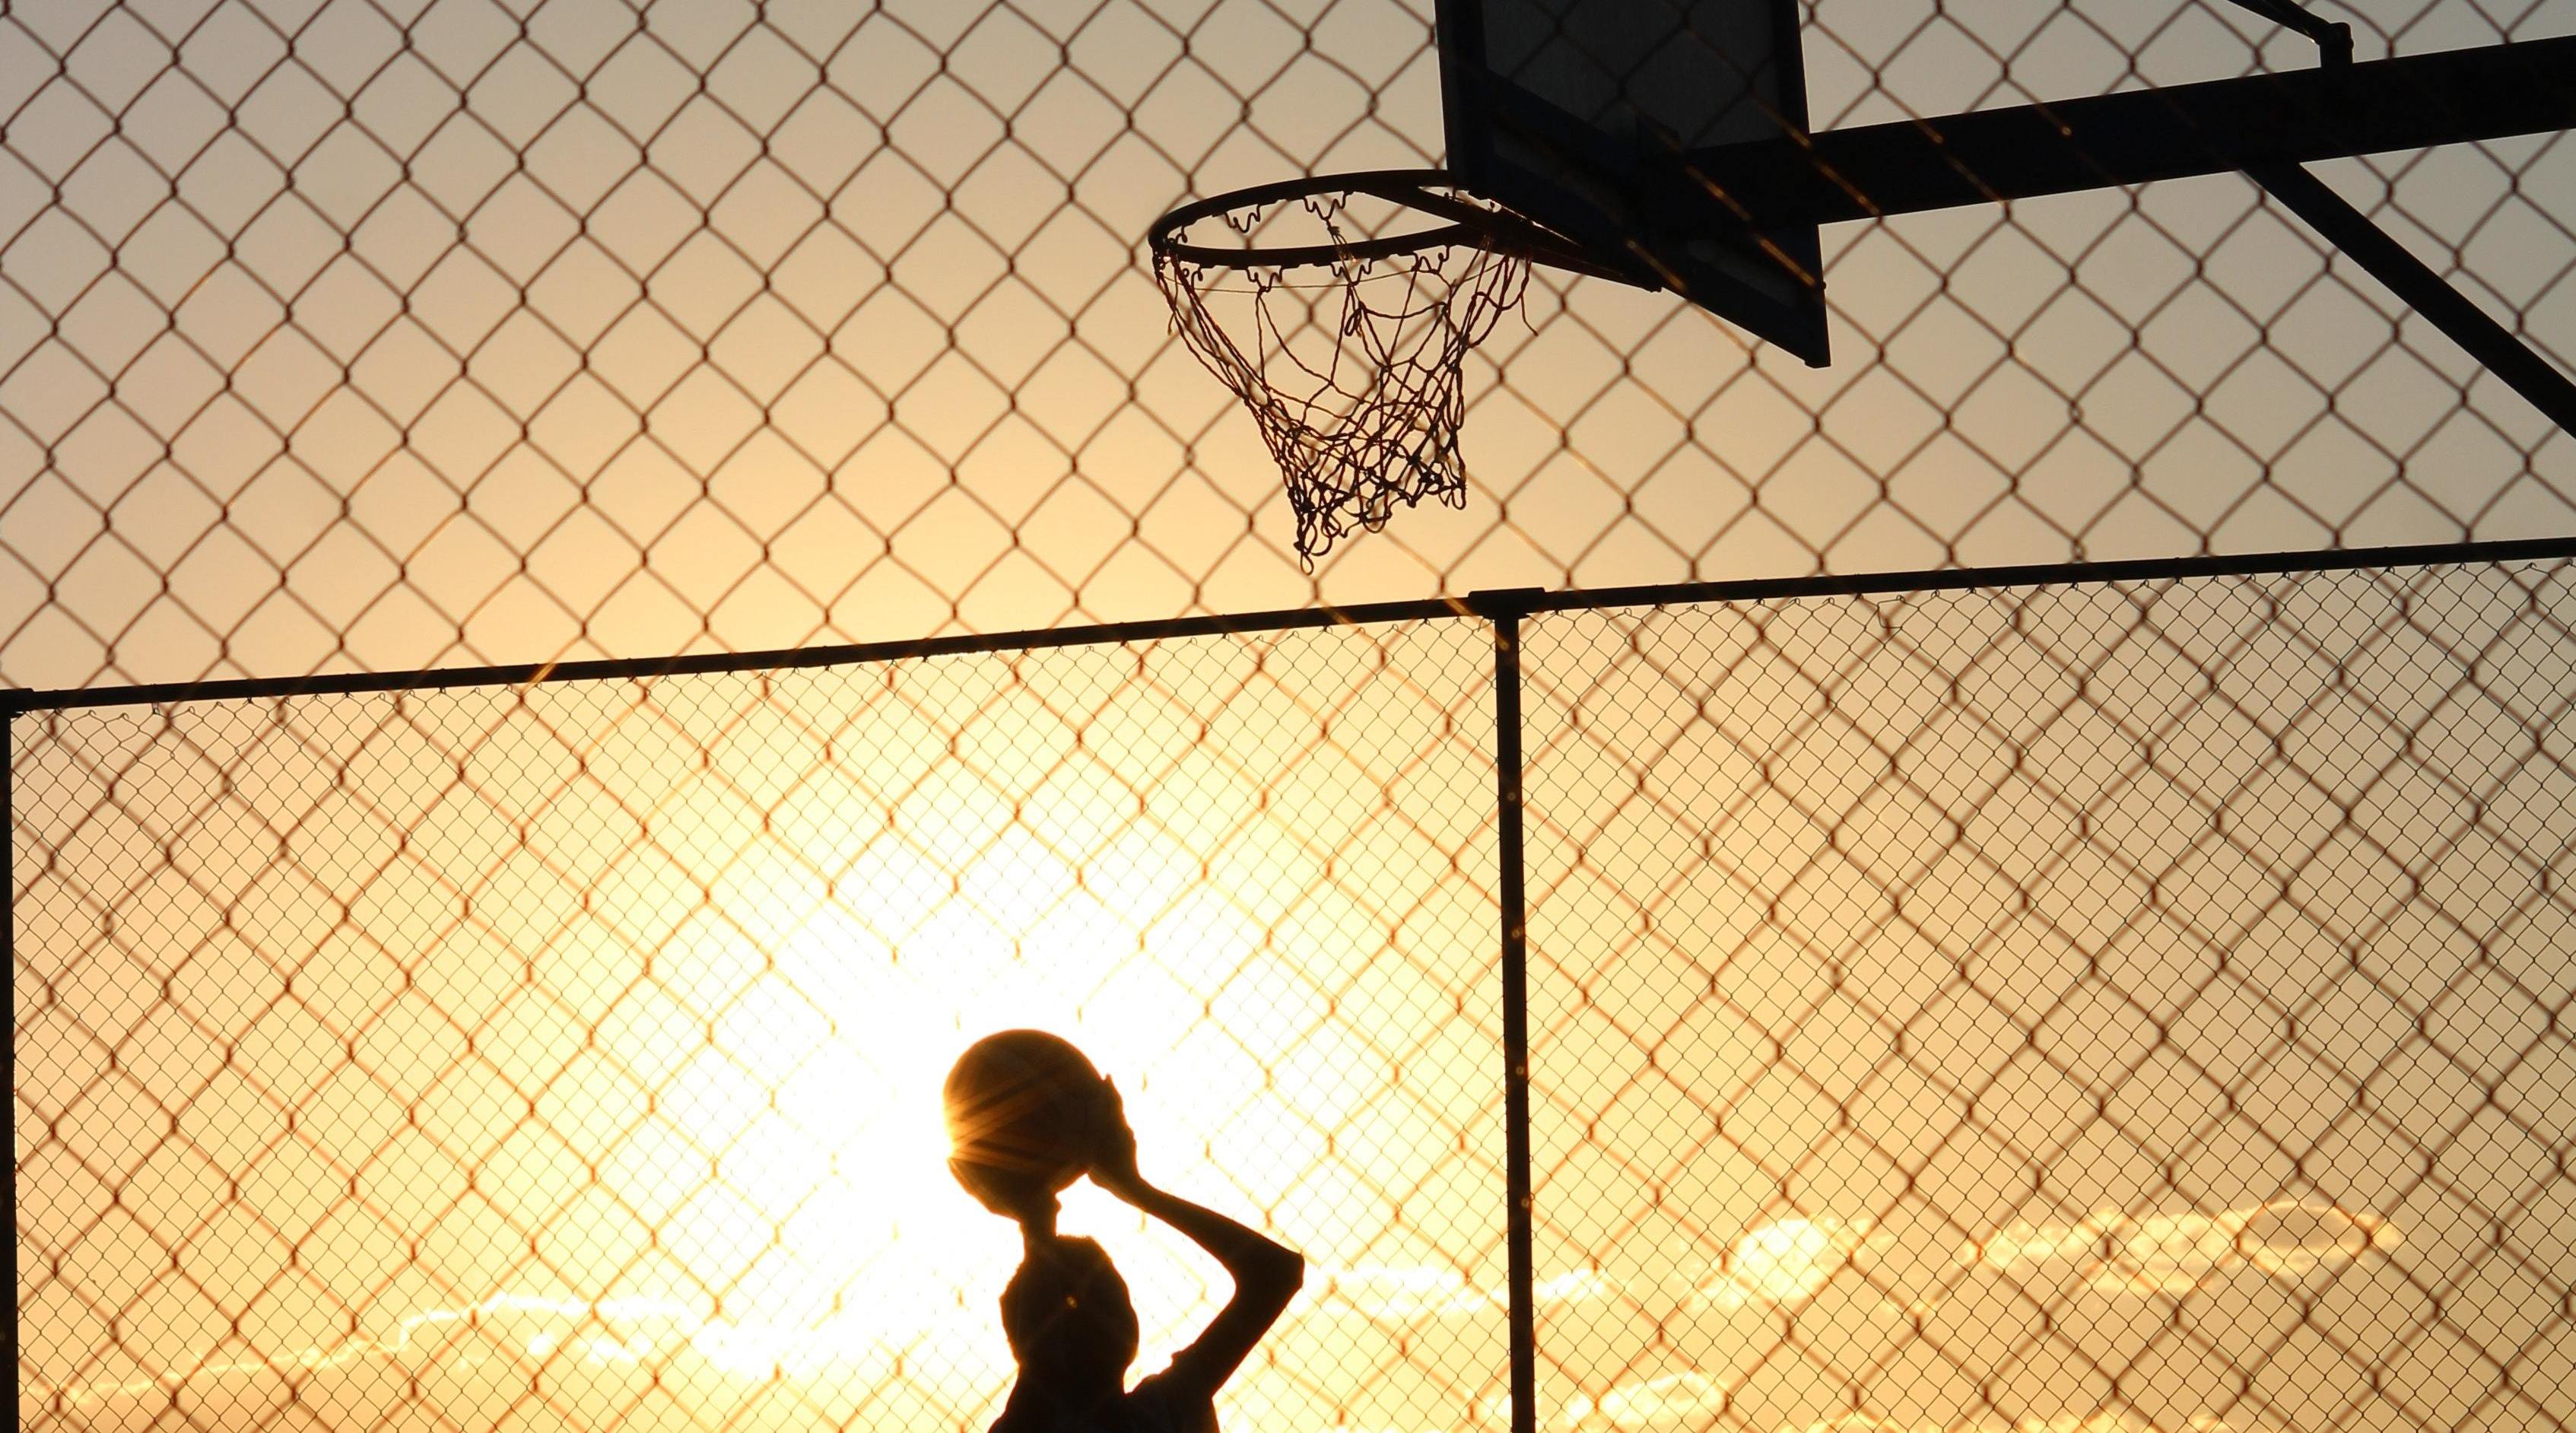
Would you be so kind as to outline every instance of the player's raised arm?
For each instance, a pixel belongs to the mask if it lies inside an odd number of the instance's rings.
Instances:
[[[1114,1082],[1104,1082],[1106,1097],[1100,1140],[1089,1172],[1095,1183],[1120,1199],[1185,1234],[1218,1261],[1233,1279],[1236,1292],[1199,1338],[1174,1359],[1168,1377],[1188,1381],[1209,1396],[1231,1376],[1290,1301],[1303,1281],[1304,1256],[1233,1220],[1152,1186],[1138,1171],[1135,1138],[1125,1120]]]

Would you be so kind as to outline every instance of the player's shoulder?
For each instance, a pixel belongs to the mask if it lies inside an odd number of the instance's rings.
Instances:
[[[1172,1368],[1140,1380],[1127,1394],[1124,1401],[1129,1433],[1218,1433],[1211,1394],[1181,1368]]]

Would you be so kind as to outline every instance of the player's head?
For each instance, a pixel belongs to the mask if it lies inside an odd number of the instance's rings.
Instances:
[[[994,1214],[1002,1215],[1040,1233],[1051,1233],[1060,1204],[1046,1183],[1015,1171],[996,1169],[951,1157],[948,1165],[957,1182]]]
[[[1003,1293],[1001,1309],[1005,1335],[1023,1377],[1070,1401],[1085,1402],[1117,1396],[1138,1348],[1138,1323],[1125,1282],[1100,1246],[1086,1238],[1050,1238],[1032,1242],[1027,1256]]]

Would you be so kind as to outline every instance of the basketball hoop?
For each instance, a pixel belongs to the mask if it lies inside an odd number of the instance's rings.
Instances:
[[[1464,416],[1463,358],[1524,295],[1531,259],[1588,273],[1607,272],[1562,238],[1462,189],[1442,170],[1368,172],[1302,178],[1204,199],[1174,210],[1155,223],[1150,240],[1155,272],[1183,341],[1250,412],[1283,477],[1296,519],[1295,546],[1306,568],[1355,529],[1379,530],[1396,509],[1429,499],[1463,507],[1465,483],[1456,438]]]

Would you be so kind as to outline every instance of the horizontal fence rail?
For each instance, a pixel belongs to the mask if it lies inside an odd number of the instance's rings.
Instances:
[[[1012,1376],[994,1307],[1017,1240],[948,1181],[936,1094],[950,1059],[984,1030],[1034,1024],[1070,1035],[1121,1082],[1149,1172],[1306,1252],[1307,1287],[1219,1404],[1225,1426],[1305,1430],[1813,1433],[2445,1433],[2575,1419],[2568,950],[2576,940],[2576,543],[1547,594],[828,654],[215,688],[19,696],[8,721],[20,1426],[31,1429],[983,1428]],[[1223,1300],[1224,1276],[1105,1197],[1077,1188],[1065,1218],[1108,1245],[1136,1293],[1148,1373]]]

